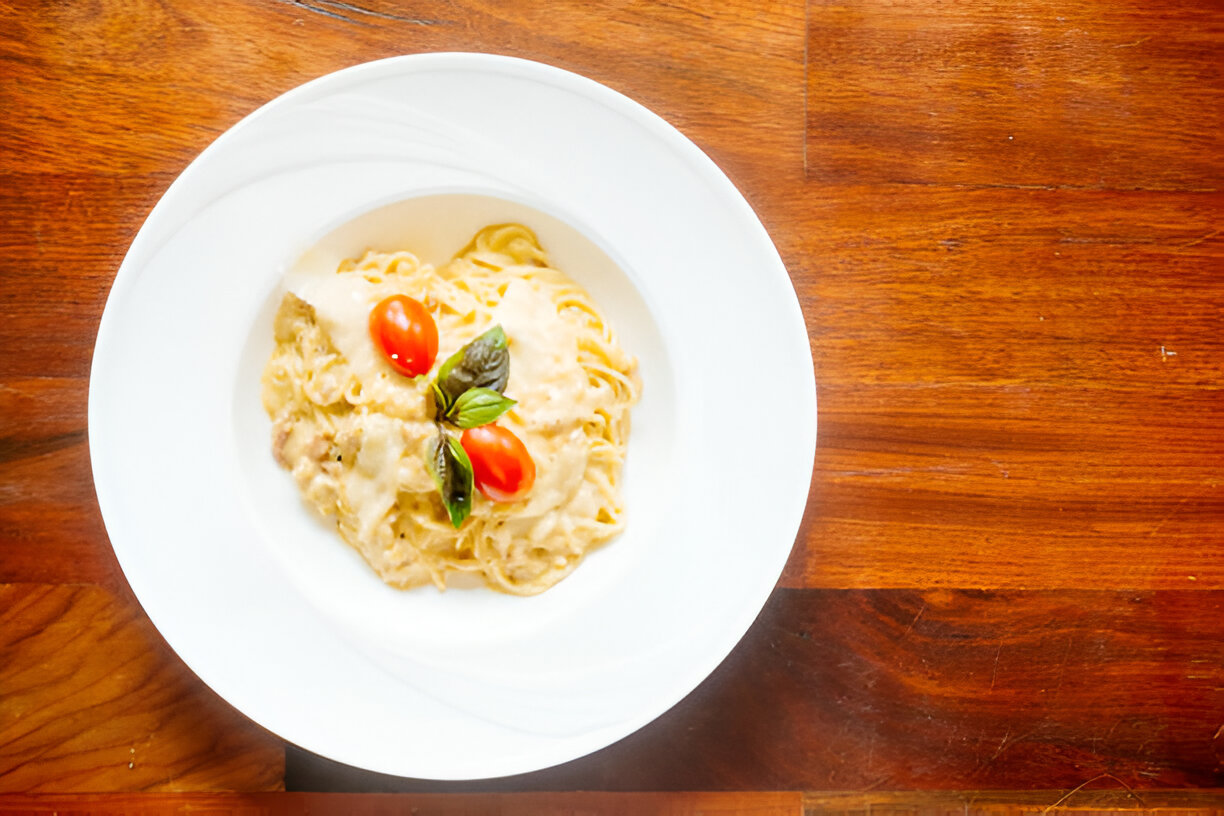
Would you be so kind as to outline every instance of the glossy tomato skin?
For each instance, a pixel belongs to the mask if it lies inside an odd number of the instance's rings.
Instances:
[[[436,324],[424,305],[418,301],[405,295],[397,294],[383,299],[370,311],[369,328],[373,342],[390,365],[405,376],[414,377],[426,374],[431,368],[436,358],[438,347],[438,333]]]
[[[460,441],[471,462],[475,486],[489,499],[499,502],[513,502],[524,498],[534,483],[536,472],[534,462],[522,441],[508,429],[493,423],[464,431]]]

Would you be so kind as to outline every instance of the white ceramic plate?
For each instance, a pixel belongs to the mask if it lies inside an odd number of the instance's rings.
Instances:
[[[97,336],[89,399],[90,446],[98,499],[118,561],[148,614],[180,657],[223,698],[272,732],[323,756],[376,771],[421,778],[474,779],[535,770],[588,754],[642,727],[696,687],[736,645],[770,595],[792,547],[807,496],[815,444],[815,391],[806,329],[788,276],[762,225],[731,183],[699,149],[647,109],[592,81],[542,64],[489,55],[428,53],[365,64],[313,81],[269,103],[220,137],[171,185],[136,237],[116,277]],[[299,501],[290,477],[273,463],[257,379],[271,347],[270,318],[286,272],[311,246],[342,254],[370,243],[409,242],[429,260],[445,260],[472,226],[517,219],[534,226],[559,266],[591,290],[640,364],[645,392],[635,412],[625,480],[630,527],[562,583],[539,597],[516,598],[481,589],[391,591]]]

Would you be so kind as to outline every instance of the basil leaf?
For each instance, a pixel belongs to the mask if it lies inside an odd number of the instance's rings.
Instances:
[[[456,440],[439,428],[439,434],[431,446],[430,461],[430,469],[453,526],[458,529],[470,514],[473,494],[473,479],[471,463],[466,453]]]
[[[509,376],[509,356],[506,337],[502,328],[498,324],[463,347],[445,361],[438,374],[437,385],[445,398],[448,410],[463,393],[474,388],[487,388],[499,393],[504,392]]]
[[[515,405],[516,401],[508,398],[489,388],[478,387],[467,390],[458,399],[446,414],[446,418],[462,429],[474,428],[491,423]]]

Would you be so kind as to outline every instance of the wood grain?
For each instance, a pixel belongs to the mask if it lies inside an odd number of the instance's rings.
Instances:
[[[86,432],[86,382],[76,378],[36,377],[0,382],[0,416],[5,417],[5,430],[0,438],[0,578],[0,583],[22,581],[115,583],[120,580],[96,502],[90,472]]]
[[[833,182],[880,183],[894,182],[1156,190],[1219,189],[1224,158],[1224,75],[1218,48],[1224,29],[1217,4],[1180,0],[1114,2],[1106,8],[1092,0],[1048,4],[1027,0],[987,3],[929,2],[898,4],[883,0],[836,3],[813,0],[809,3],[807,167],[811,177]]]
[[[462,785],[466,791],[555,790],[979,790],[1070,789],[1098,775],[1109,774],[1134,790],[1224,785],[1224,591],[1169,591],[1134,593],[1079,590],[1037,592],[784,590],[776,592],[747,638],[703,685],[653,724],[596,754],[541,772]],[[350,768],[289,747],[285,782],[290,789],[345,791],[454,791],[454,784],[392,778]]]
[[[1205,816],[1217,816],[1224,811],[1224,791],[1133,791],[1105,774],[1071,790],[1029,791],[958,791],[893,793],[883,792],[834,792],[805,795],[803,808],[808,816],[1036,816],[1053,813],[1073,812],[1079,816],[1102,816],[1121,813],[1181,813]]]
[[[0,584],[0,692],[0,791],[409,790],[411,798],[0,798],[0,811],[261,812],[699,812],[800,807],[798,794],[730,795],[734,791],[802,791],[807,813],[1021,814],[1064,809],[1212,809],[1224,783],[1224,387],[1224,195],[1222,19],[1215,4],[1008,0],[997,3],[788,0],[722,3],[338,0],[102,0],[0,4],[0,278]],[[189,160],[241,117],[299,83],[358,62],[426,50],[486,50],[548,62],[595,78],[651,107],[705,149],[745,194],[781,251],[806,317],[819,389],[819,444],[808,510],[782,585],[740,646],[705,684],[656,722],[596,755],[535,774],[468,784],[392,779],[340,766],[281,743],[218,700],[170,653],[125,587],[107,542],[90,483],[86,414],[90,352],[111,279],[147,213]],[[643,797],[549,791],[675,791]]]
[[[131,597],[121,599],[95,586],[0,585],[0,792],[217,789],[274,790],[282,786],[284,754],[281,743],[237,713],[199,682],[166,647]]]
[[[156,816],[203,812],[213,816],[288,816],[292,814],[343,814],[354,816],[404,814],[415,816],[446,816],[477,813],[510,816],[529,814],[538,816],[617,816],[745,814],[749,816],[781,816],[803,814],[810,816],[1029,816],[1045,812],[1073,811],[1084,816],[1156,811],[1194,816],[1217,816],[1224,811],[1224,792],[1146,791],[1141,795],[1121,788],[1110,790],[1088,787],[1073,791],[1036,791],[1023,793],[990,791],[891,794],[840,792],[803,796],[797,793],[614,793],[432,794],[330,794],[308,793],[251,794],[152,794],[0,795],[0,814],[71,816]]]
[[[1218,391],[1153,394],[1126,391],[1098,394],[1072,388],[945,386],[830,386],[822,391],[817,470],[801,537],[782,580],[786,586],[1037,588],[1219,588],[1224,586],[1224,554],[1219,526],[1224,513],[1224,482],[1217,469],[1224,450],[1224,401]]]
[[[112,280],[142,221],[173,177],[163,175],[149,179],[98,177],[80,172],[73,174],[0,173],[0,217],[6,229],[0,231],[0,274],[6,297],[0,303],[0,375],[7,381],[52,377],[80,379],[82,386],[88,377],[94,339]],[[80,401],[87,395],[78,387]]]
[[[896,185],[842,189],[838,195],[813,182],[798,188],[781,187],[776,193],[791,196],[791,219],[779,232],[789,242],[784,250],[810,326],[819,383],[1022,386],[1034,389],[1047,386],[1152,393],[1220,388],[1223,315],[1219,307],[1224,285],[1224,194],[1142,193],[980,189]]]
[[[1220,360],[1224,358],[1224,239],[1219,232],[1224,199],[1220,194],[1136,193],[895,187],[848,187],[835,197],[810,181],[792,201],[798,216],[778,233],[801,238],[796,246],[784,248],[811,332],[819,398],[818,451],[806,523],[785,578],[788,586],[1137,587],[1224,586],[1224,396]]]
[[[685,793],[645,793],[619,794],[584,792],[572,793],[457,795],[418,794],[412,795],[349,794],[345,795],[288,793],[276,794],[195,794],[170,796],[152,794],[0,797],[0,816],[21,814],[121,816],[164,816],[205,813],[211,816],[289,816],[296,814],[359,816],[388,816],[395,813],[416,816],[468,816],[472,814],[492,814],[496,816],[707,816],[801,816],[805,809],[799,792]]]
[[[715,157],[734,166],[789,154],[797,164],[802,152],[804,9],[801,2],[731,3],[627,3],[616,0],[576,4],[474,0],[442,5],[421,0],[355,3],[227,0],[183,2],[105,0],[86,4],[52,4],[38,12],[0,11],[0,58],[5,68],[0,108],[25,112],[0,131],[0,172],[71,173],[87,166],[94,173],[138,174],[179,170],[220,132],[275,96],[313,78],[361,62],[419,51],[488,51],[543,61],[593,77],[651,106],[666,108],[670,120],[702,144],[713,143]]]

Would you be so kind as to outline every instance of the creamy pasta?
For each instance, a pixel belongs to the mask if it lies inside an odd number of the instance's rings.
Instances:
[[[336,523],[339,533],[388,584],[405,588],[430,583],[444,589],[449,573],[479,574],[492,587],[515,594],[536,594],[568,575],[591,549],[620,533],[626,521],[620,483],[630,424],[630,410],[640,391],[636,360],[623,350],[595,302],[576,284],[552,265],[533,233],[522,225],[508,224],[485,227],[448,264],[436,269],[407,251],[373,252],[341,264],[337,273],[313,277],[285,295],[274,321],[275,349],[263,373],[263,403],[273,422],[273,453],[280,464],[290,470],[307,504]],[[518,402],[497,421],[521,439],[535,463],[537,476],[527,496],[510,504],[474,496],[470,516],[457,530],[451,523],[429,466],[430,448],[438,433],[430,384],[448,356],[496,324],[504,328],[511,368],[504,395]],[[438,357],[429,374],[411,379],[396,372],[375,347],[368,328],[371,307],[397,292],[421,301],[437,323]]]

